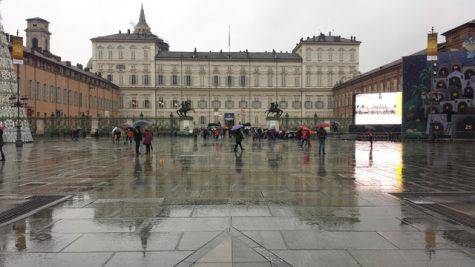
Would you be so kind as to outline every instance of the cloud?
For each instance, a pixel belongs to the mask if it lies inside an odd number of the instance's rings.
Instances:
[[[363,42],[360,48],[360,71],[366,71],[424,48],[426,44],[426,34],[432,26],[440,33],[472,19],[475,8],[475,1],[471,0],[442,1],[438,0],[334,0],[330,1],[310,0],[186,0],[163,1],[143,0],[148,24],[152,27],[152,31],[168,41],[172,50],[181,50],[192,51],[195,47],[202,51],[210,51],[227,50],[228,25],[231,25],[232,50],[267,51],[274,49],[278,51],[290,51],[301,37],[317,35],[320,31],[326,33],[333,30],[335,34],[345,36],[355,35]],[[141,1],[109,0],[3,0],[1,7],[4,26],[7,32],[15,33],[18,28],[22,35],[26,25],[25,19],[31,17],[41,17],[50,21],[51,41],[52,52],[59,55],[64,59],[85,64],[91,56],[91,47],[90,38],[116,33],[120,30],[126,31],[130,21],[138,21]]]

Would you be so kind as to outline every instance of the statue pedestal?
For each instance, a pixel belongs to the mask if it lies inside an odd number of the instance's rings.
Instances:
[[[268,117],[267,119],[266,117],[267,123],[267,128],[270,129],[274,129],[275,131],[279,131],[280,121],[280,119],[278,118]]]
[[[184,133],[184,132],[188,133],[192,133],[192,132],[194,129],[193,118],[188,116],[189,117],[183,117],[179,118],[179,131]]]
[[[41,136],[43,136],[45,133],[45,121],[43,119],[40,119],[36,120],[36,135]]]
[[[91,130],[90,134],[94,134],[96,132],[96,128],[98,131],[99,127],[99,120],[97,119],[92,119],[91,124]]]

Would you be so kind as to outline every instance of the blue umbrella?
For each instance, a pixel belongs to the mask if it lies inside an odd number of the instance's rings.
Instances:
[[[152,122],[144,120],[139,120],[135,122],[134,121],[133,127],[137,128],[135,127],[147,126],[152,124]]]
[[[236,125],[232,127],[231,130],[232,131],[236,131],[242,128],[243,127],[245,126],[242,125]]]

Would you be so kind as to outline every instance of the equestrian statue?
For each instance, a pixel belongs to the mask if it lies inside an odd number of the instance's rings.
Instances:
[[[278,102],[271,102],[270,105],[269,109],[265,111],[267,118],[272,117],[270,114],[274,114],[273,118],[280,118],[282,116],[283,112],[279,107]]]
[[[186,118],[189,111],[193,110],[191,106],[191,102],[190,100],[186,100],[181,102],[181,108],[176,111],[179,117],[182,118]]]

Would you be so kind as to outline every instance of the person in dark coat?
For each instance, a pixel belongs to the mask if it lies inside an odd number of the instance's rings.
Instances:
[[[241,143],[244,137],[243,138],[243,134],[240,128],[239,130],[237,130],[235,135],[236,141],[236,145],[235,143],[234,149],[235,153],[237,150],[238,145],[241,149],[242,152],[244,150]]]
[[[143,136],[141,132],[140,127],[137,127],[137,130],[134,135],[134,139],[136,147],[135,152],[136,150],[136,155],[139,155],[140,153],[140,145],[143,138]]]
[[[327,154],[325,152],[325,143],[327,135],[327,134],[326,130],[322,127],[321,127],[317,130],[317,134],[319,142],[319,156],[323,151],[323,154]]]

